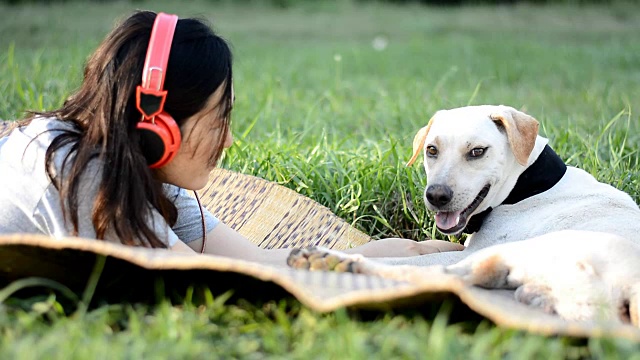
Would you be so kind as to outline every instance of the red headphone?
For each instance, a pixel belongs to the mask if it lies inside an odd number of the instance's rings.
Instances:
[[[142,84],[137,86],[136,93],[136,107],[142,114],[142,118],[136,127],[140,131],[142,148],[150,168],[159,168],[170,162],[175,156],[180,146],[181,140],[180,129],[171,115],[163,111],[164,104],[166,99],[167,91],[163,87],[173,37],[179,16],[163,13],[158,13],[152,30],[142,76]]]

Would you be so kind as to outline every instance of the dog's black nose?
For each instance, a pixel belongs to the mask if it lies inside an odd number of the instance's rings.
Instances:
[[[444,185],[436,184],[434,185],[428,185],[426,192],[426,198],[428,202],[437,207],[441,207],[447,205],[451,201],[453,196],[453,192],[450,187]]]

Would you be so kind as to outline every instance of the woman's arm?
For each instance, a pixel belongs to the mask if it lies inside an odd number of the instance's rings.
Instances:
[[[197,254],[193,249],[183,242],[181,241],[177,241],[170,249],[170,250],[175,252],[186,253],[195,255]]]
[[[291,249],[262,249],[240,234],[222,223],[218,223],[209,212],[205,211],[206,218],[213,224],[206,227],[213,229],[206,234],[206,254],[222,256],[269,264],[286,265],[286,261]],[[373,241],[363,245],[345,250],[344,253],[359,254],[369,257],[391,257],[412,256],[445,251],[461,250],[465,248],[461,245],[444,241],[433,240],[418,242],[406,239],[393,238]],[[179,213],[178,222],[172,229],[178,237],[186,236],[190,239],[194,237],[192,231],[199,231],[201,222],[200,206],[195,199],[189,195],[187,191],[171,185],[166,185],[165,190],[170,198],[174,198],[175,203]],[[186,243],[179,241],[170,249],[179,252],[200,253],[202,246],[202,238]],[[195,235],[196,238],[203,235]]]
[[[207,233],[205,253],[207,254],[234,258],[262,263],[277,265],[286,265],[286,259],[292,249],[273,249],[269,250],[261,248],[240,234],[223,223],[221,221],[214,229]],[[202,239],[187,243],[188,247],[194,251],[199,253],[202,248]]]
[[[262,249],[240,234],[223,223],[219,223],[214,229],[207,234],[205,253],[215,255],[235,258],[267,264],[286,266],[286,260],[292,248],[278,249]],[[373,241],[363,245],[342,251],[346,253],[359,254],[369,257],[392,257],[413,256],[448,251],[456,251],[463,250],[464,246],[446,241],[432,240],[417,242],[412,240],[396,238],[391,238]],[[200,252],[202,245],[202,240],[188,242],[188,246],[181,242],[175,245],[171,250],[182,251],[190,249],[195,252]]]

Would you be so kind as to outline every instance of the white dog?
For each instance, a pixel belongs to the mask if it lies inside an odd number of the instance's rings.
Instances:
[[[423,153],[428,186],[425,191],[425,202],[429,210],[434,211],[437,229],[444,234],[469,233],[465,250],[438,253],[406,258],[390,258],[374,261],[319,248],[291,252],[289,264],[314,254],[336,254],[351,271],[416,282],[435,271],[459,276],[470,284],[490,288],[513,289],[517,300],[571,320],[612,320],[639,325],[640,306],[640,209],[629,195],[606,184],[601,183],[584,171],[564,164],[547,144],[548,140],[538,135],[538,123],[533,117],[506,106],[472,106],[437,112],[415,137],[410,165]]]

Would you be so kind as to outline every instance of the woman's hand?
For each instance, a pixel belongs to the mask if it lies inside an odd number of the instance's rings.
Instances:
[[[396,238],[389,238],[385,239],[375,240],[361,246],[345,250],[344,253],[359,254],[368,257],[400,257],[415,256],[450,251],[460,251],[465,249],[464,245],[441,240],[428,240],[420,242],[408,239]]]

